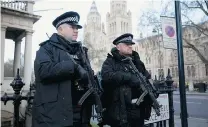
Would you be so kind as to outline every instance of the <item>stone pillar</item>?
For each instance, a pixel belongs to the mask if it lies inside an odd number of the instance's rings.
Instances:
[[[0,85],[2,83],[3,85],[4,79],[4,57],[5,47],[5,43],[6,29],[8,27],[4,26],[1,26],[1,37],[0,50],[1,48],[0,53]]]
[[[32,67],[32,33],[34,32],[30,31],[26,31],[25,44],[24,59],[24,75],[25,89],[28,90],[30,86],[31,79]]]
[[[20,70],[20,61],[21,57],[20,59],[21,55],[21,44],[22,40],[16,40],[15,42],[15,46],[14,59],[13,72],[13,76],[16,76],[17,72],[18,67]]]
[[[33,7],[35,3],[35,1],[31,0],[32,1],[27,1],[26,10],[27,12],[32,13],[33,13]]]

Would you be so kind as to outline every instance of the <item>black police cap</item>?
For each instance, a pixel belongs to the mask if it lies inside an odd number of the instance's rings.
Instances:
[[[80,17],[78,13],[73,11],[68,11],[70,12],[66,12],[59,16],[52,22],[53,26],[57,28],[62,24],[66,23],[71,25],[79,27],[77,28],[80,29],[83,27],[79,24],[78,23],[80,19]]]
[[[130,44],[134,45],[132,44],[136,44],[132,41],[133,39],[133,35],[129,33],[126,33],[116,38],[113,42],[114,45],[116,45],[120,43]]]

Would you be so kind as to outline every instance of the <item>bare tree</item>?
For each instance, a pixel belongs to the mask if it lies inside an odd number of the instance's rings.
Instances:
[[[208,23],[208,0],[200,0],[192,1],[186,0],[188,1],[183,0],[182,2],[181,0],[181,9],[182,21],[183,27],[187,27],[192,28],[196,30],[198,34],[198,37],[204,37],[204,36],[208,38],[208,27],[206,23],[207,21]],[[160,31],[161,31],[161,27],[160,16],[168,16],[172,17],[175,15],[174,8],[174,2],[172,1],[164,2],[164,0],[161,0],[161,9],[159,10],[151,9],[153,10],[147,10],[145,13],[144,11],[142,15],[140,18],[138,23],[139,29],[140,31],[148,28],[152,29],[156,29]],[[200,49],[195,43],[195,41],[193,41],[184,37],[183,36],[184,46],[186,48],[190,48],[195,51],[197,55],[201,60],[203,63],[208,64],[208,61],[207,54],[203,53],[205,52],[201,50]],[[192,18],[196,15],[201,15],[201,18]],[[200,46],[205,46],[204,49],[207,45],[205,44]],[[200,20],[195,20],[198,19]]]
[[[4,63],[4,76],[7,77],[13,77],[14,76],[13,73],[13,61],[15,61],[10,59],[8,60]],[[24,66],[21,66],[20,69],[20,75],[22,78],[23,74]]]

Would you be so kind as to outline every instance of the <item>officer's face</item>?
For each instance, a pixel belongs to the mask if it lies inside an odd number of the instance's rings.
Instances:
[[[69,24],[64,24],[61,30],[62,35],[66,38],[64,39],[70,40],[68,41],[73,40],[75,40],[73,41],[77,40],[78,34],[78,27],[77,26],[73,26]]]
[[[117,48],[121,54],[126,55],[131,55],[132,53],[132,44],[120,43],[117,45]]]

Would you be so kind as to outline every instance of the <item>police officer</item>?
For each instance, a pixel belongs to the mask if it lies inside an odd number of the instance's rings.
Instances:
[[[88,104],[87,101],[81,106],[76,105],[78,101],[85,91],[82,86],[88,83],[87,73],[85,69],[81,66],[80,59],[80,44],[76,40],[78,36],[78,29],[82,29],[82,26],[78,24],[80,17],[77,12],[70,11],[63,14],[58,17],[52,22],[53,26],[57,29],[57,33],[54,33],[49,39],[44,42],[40,44],[40,47],[36,54],[34,65],[35,76],[36,80],[36,92],[34,100],[33,109],[33,115],[32,126],[35,127],[85,127],[90,127],[91,109],[91,104]]]
[[[136,106],[136,104],[132,103],[132,99],[137,98],[142,94],[138,90],[140,82],[136,76],[132,74],[130,68],[129,63],[123,60],[127,57],[131,57],[136,67],[147,79],[152,78],[148,72],[145,68],[145,64],[141,61],[138,53],[132,50],[132,45],[135,44],[132,40],[134,35],[127,33],[120,36],[113,41],[113,44],[117,46],[111,49],[111,53],[109,53],[106,60],[104,61],[101,72],[102,80],[102,84],[104,92],[101,98],[102,99],[103,107],[106,108],[106,112],[104,114],[104,120],[103,125],[107,124],[113,127],[143,127],[144,123],[144,120],[150,118],[151,109],[151,105],[146,97],[140,106]]]

